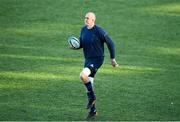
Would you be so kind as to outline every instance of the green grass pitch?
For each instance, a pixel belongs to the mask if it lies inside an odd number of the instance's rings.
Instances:
[[[83,120],[88,112],[85,107],[87,101],[84,87],[79,78],[79,74],[83,66],[83,57],[82,50],[77,51],[69,50],[67,40],[69,36],[74,36],[79,37],[80,30],[84,23],[84,16],[86,12],[91,11],[95,12],[97,16],[97,24],[101,26],[107,31],[114,41],[116,45],[116,58],[121,67],[114,68],[110,65],[109,54],[106,47],[105,54],[105,60],[104,64],[98,72],[95,79],[95,90],[97,97],[97,108],[99,115],[94,120],[100,121],[111,120],[143,120],[160,120],[165,121],[176,120],[180,120],[180,0],[75,0],[0,0],[0,120],[18,120],[16,121],[25,120],[65,120]]]

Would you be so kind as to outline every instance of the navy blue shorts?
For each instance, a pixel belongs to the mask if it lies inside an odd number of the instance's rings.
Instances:
[[[97,71],[101,66],[103,64],[104,58],[105,57],[99,57],[97,58],[91,58],[85,59],[84,67],[86,67],[90,69],[91,73],[89,76],[92,77],[94,77]]]

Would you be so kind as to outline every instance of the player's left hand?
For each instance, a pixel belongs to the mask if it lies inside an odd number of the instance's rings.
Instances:
[[[114,67],[118,67],[119,65],[117,63],[115,59],[111,59],[111,65]]]

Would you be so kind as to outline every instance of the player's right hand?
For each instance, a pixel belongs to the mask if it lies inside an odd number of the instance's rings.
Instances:
[[[75,50],[77,49],[71,46],[69,46],[70,49]]]

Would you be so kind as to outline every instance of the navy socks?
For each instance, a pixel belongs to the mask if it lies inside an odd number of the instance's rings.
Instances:
[[[91,82],[89,82],[85,84],[86,88],[88,92],[87,93],[88,98],[91,99],[95,99],[94,91],[93,90]]]

